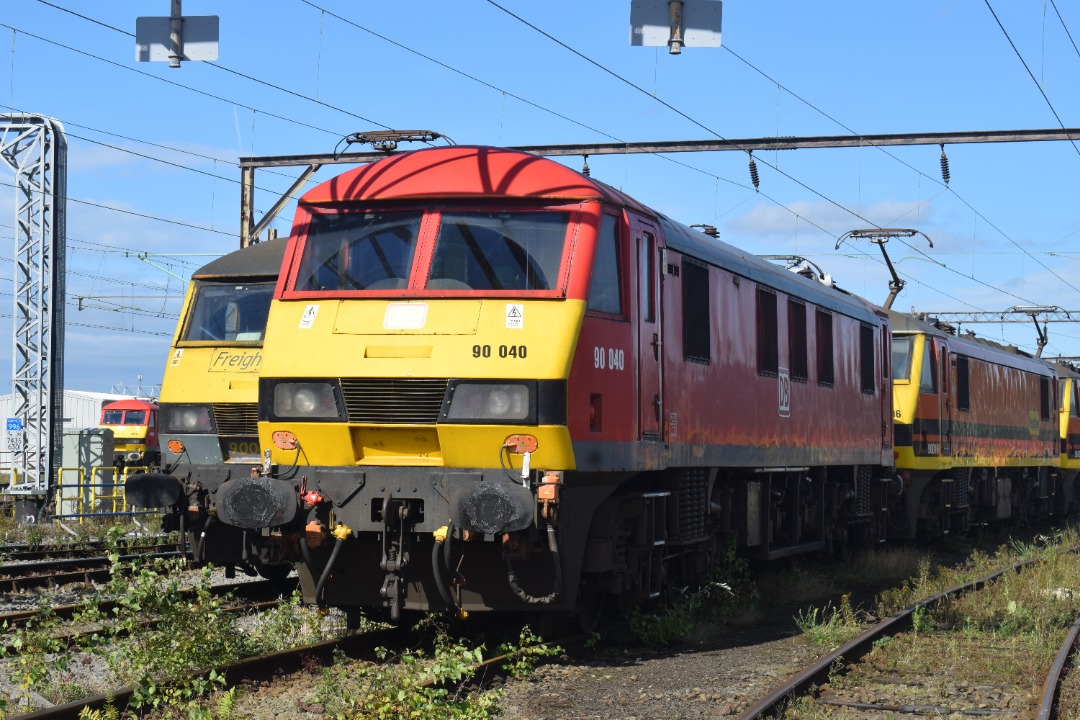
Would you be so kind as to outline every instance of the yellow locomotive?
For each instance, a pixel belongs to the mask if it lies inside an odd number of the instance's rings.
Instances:
[[[216,485],[222,466],[246,474],[261,462],[257,423],[258,375],[261,367],[267,316],[287,242],[283,237],[223,255],[192,274],[166,366],[159,403],[159,434],[164,467],[162,473],[132,476],[125,487],[129,505],[154,507],[181,504],[180,523],[202,529],[209,516],[198,499]],[[193,555],[200,561],[222,560],[214,555],[215,545],[202,544],[199,533],[191,532]],[[245,564],[275,577],[287,573],[289,568],[272,568],[259,562],[256,555]]]

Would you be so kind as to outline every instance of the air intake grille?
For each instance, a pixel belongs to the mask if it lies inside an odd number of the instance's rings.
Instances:
[[[448,379],[402,378],[344,378],[340,381],[349,423],[431,425],[437,423],[448,383]]]
[[[212,407],[218,434],[224,436],[256,436],[258,432],[257,422],[258,418],[258,403],[214,403]]]

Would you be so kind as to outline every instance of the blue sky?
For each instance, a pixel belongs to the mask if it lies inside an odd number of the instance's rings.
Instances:
[[[0,19],[0,112],[30,112],[59,119],[69,134],[68,293],[65,375],[68,388],[108,392],[115,384],[159,383],[187,276],[213,256],[238,248],[240,156],[331,152],[346,133],[385,128],[430,128],[462,144],[508,145],[1080,127],[1080,9],[1065,1],[983,0],[884,2],[725,1],[722,48],[688,49],[680,56],[629,44],[629,0],[522,0],[376,3],[365,0],[185,0],[184,15],[220,15],[220,66],[191,62],[179,68],[135,61],[135,18],[169,13],[169,0],[2,0]],[[761,188],[752,187],[745,152],[590,157],[591,173],[681,222],[716,224],[723,240],[753,253],[802,254],[832,274],[840,285],[880,303],[887,294],[887,274],[877,248],[862,240],[833,249],[843,232],[872,226],[916,228],[934,240],[891,241],[886,248],[909,284],[893,306],[900,310],[997,312],[1017,305],[1050,305],[1080,311],[1080,205],[1077,201],[1080,142],[946,146],[952,179],[942,183],[937,146],[755,152]],[[1030,323],[970,325],[978,334],[1033,350],[1036,336]],[[1054,323],[1045,355],[1080,355],[1080,325]],[[265,209],[296,175],[288,171],[258,174],[256,207]],[[13,214],[9,177],[0,179],[0,232],[10,260]],[[0,337],[10,336],[10,293],[0,290]],[[0,367],[10,367],[11,341],[0,341]],[[287,233],[291,207],[275,225]],[[316,181],[343,169],[325,168]]]

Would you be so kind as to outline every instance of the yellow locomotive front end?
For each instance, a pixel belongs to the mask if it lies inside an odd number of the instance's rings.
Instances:
[[[522,460],[506,448],[507,437],[519,431],[536,439],[530,460],[543,466],[566,470],[574,466],[565,421],[565,381],[582,312],[582,301],[500,301],[476,299],[427,298],[423,300],[398,301],[387,299],[318,302],[302,301],[276,303],[272,315],[270,337],[293,337],[292,350],[284,359],[270,346],[264,389],[266,420],[262,435],[263,446],[272,447],[272,461],[279,465],[316,462],[334,466],[501,467]],[[276,447],[274,432],[290,432],[301,441],[300,451]]]
[[[257,423],[259,374],[263,358],[263,343],[270,304],[284,255],[286,239],[274,240],[231,252],[203,266],[192,275],[164,371],[156,439],[161,441],[162,466],[159,472],[129,476],[124,489],[130,506],[173,509],[165,518],[167,526],[188,532],[195,561],[218,562],[230,568],[236,564],[277,577],[289,572],[287,567],[271,569],[259,538],[245,538],[240,531],[227,531],[234,542],[203,542],[208,528],[216,523],[210,498],[232,473],[249,475],[261,462]]]

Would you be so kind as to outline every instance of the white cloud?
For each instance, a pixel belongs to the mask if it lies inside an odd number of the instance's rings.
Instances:
[[[794,243],[797,234],[825,234],[837,238],[850,230],[868,227],[901,227],[918,228],[932,224],[934,217],[932,206],[920,201],[899,202],[886,200],[861,208],[847,208],[825,201],[798,201],[782,207],[760,203],[728,223],[726,229],[731,234],[779,244]]]

